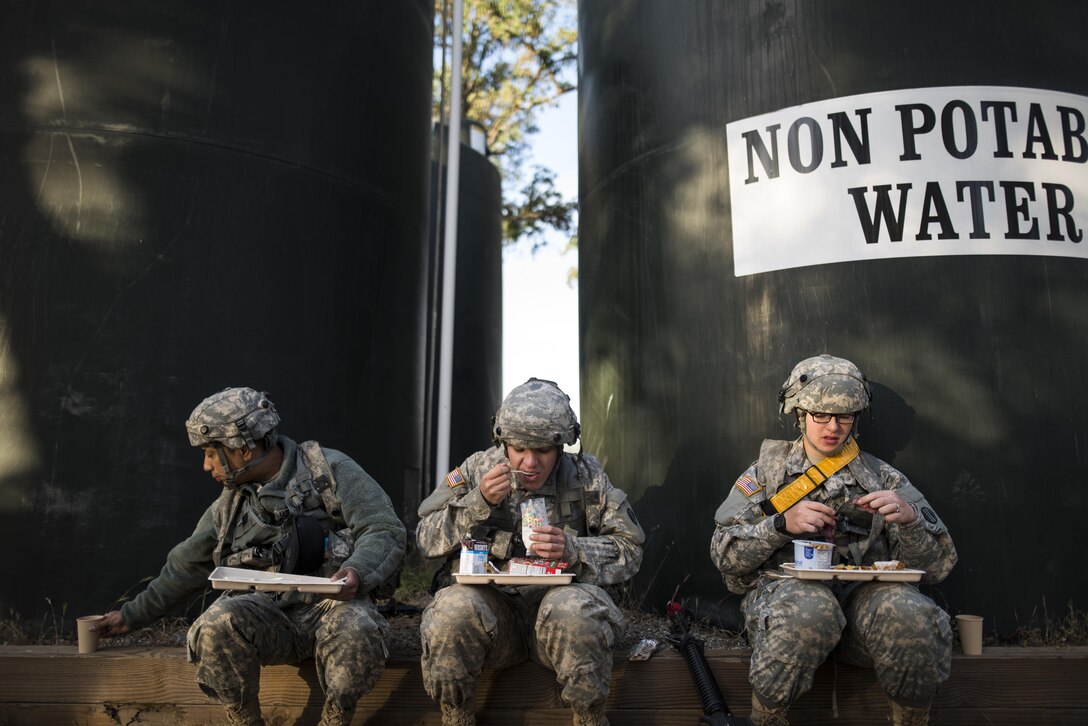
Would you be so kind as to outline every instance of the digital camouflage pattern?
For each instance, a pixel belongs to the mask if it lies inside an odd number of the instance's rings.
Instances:
[[[948,617],[934,602],[907,583],[867,582],[854,589],[844,606],[824,581],[780,579],[769,581],[744,600],[743,608],[752,652],[749,679],[754,691],[768,704],[790,704],[811,688],[817,667],[838,647],[836,658],[853,665],[874,668],[879,683],[890,698],[913,705],[928,704],[950,672],[952,633]]]
[[[421,626],[423,653],[421,660],[425,689],[439,703],[459,706],[474,701],[477,678],[485,663],[492,669],[504,668],[530,659],[556,672],[563,700],[577,710],[590,710],[603,705],[609,693],[612,665],[611,646],[622,631],[622,615],[602,588],[580,583],[567,586],[541,587],[502,588],[456,585],[440,590],[423,615]]]
[[[379,675],[386,656],[384,637],[386,625],[374,607],[370,595],[394,576],[404,556],[406,532],[385,491],[356,462],[341,452],[326,448],[318,449],[332,472],[340,513],[330,518],[337,535],[347,530],[350,549],[332,554],[345,557],[341,567],[354,569],[360,581],[355,600],[348,602],[329,600],[312,593],[291,592],[238,595],[228,592],[219,598],[190,630],[190,657],[199,658],[198,677],[210,687],[227,689],[222,699],[229,704],[235,699],[256,698],[255,682],[262,664],[296,662],[314,656],[331,701],[325,705],[328,718],[350,705],[341,700],[367,692]],[[191,535],[171,550],[161,571],[145,590],[121,607],[121,615],[128,628],[139,628],[169,613],[177,605],[190,601],[205,590],[221,538],[225,560],[237,546],[251,546],[254,542],[233,536],[248,529],[246,523],[283,521],[290,484],[300,465],[297,443],[284,435],[277,440],[284,452],[281,470],[268,482],[245,482],[232,489],[223,488],[219,498],[206,509]],[[235,637],[246,643],[236,648]],[[236,525],[221,521],[227,515]],[[322,567],[333,567],[330,559]]]
[[[205,399],[193,411],[185,423],[191,445],[197,448],[217,443],[232,449],[252,448],[279,425],[280,417],[268,395],[247,387],[228,388]],[[274,438],[269,444],[275,443]]]
[[[555,383],[531,377],[527,382],[514,388],[507,396],[496,413],[492,425],[492,438],[497,443],[502,442],[521,448],[538,448],[542,446],[557,446],[572,445],[577,441],[580,431],[576,415],[570,405],[569,398]]]
[[[835,561],[863,565],[882,560],[897,559],[913,569],[924,570],[923,584],[935,584],[944,580],[957,562],[956,549],[943,522],[921,492],[898,470],[874,456],[863,452],[804,498],[826,504],[843,515],[842,526],[835,536]],[[711,543],[711,557],[722,573],[730,592],[745,594],[755,587],[761,575],[778,570],[781,564],[793,562],[792,538],[774,529],[772,519],[763,513],[760,504],[774,495],[780,488],[800,475],[811,465],[800,439],[790,442],[766,441],[762,448],[761,458],[739,477],[715,515],[716,526]],[[869,515],[850,504],[856,498],[877,490],[894,490],[909,504],[917,508],[920,515],[908,525],[885,523],[882,517]],[[759,489],[749,496],[744,490],[753,488],[746,482],[755,482]],[[863,529],[864,533],[844,531],[849,524],[850,529]]]
[[[789,414],[795,410],[823,413],[855,413],[868,408],[871,398],[868,383],[859,369],[848,360],[824,354],[806,359],[797,364],[781,388],[779,399],[782,405],[782,413]]]
[[[511,665],[529,658],[555,671],[565,700],[577,711],[589,711],[603,704],[610,685],[613,643],[620,631],[623,617],[602,587],[624,582],[636,574],[642,559],[643,532],[623,492],[613,487],[597,459],[589,455],[560,454],[553,472],[537,492],[514,491],[495,507],[491,507],[479,491],[481,476],[506,459],[504,446],[472,454],[457,470],[456,487],[443,482],[421,506],[416,541],[424,557],[449,557],[458,552],[465,533],[483,530],[492,541],[490,555],[505,568],[505,560],[523,554],[519,503],[523,495],[544,498],[550,523],[566,531],[566,557],[577,582],[566,586],[501,588],[453,585],[440,591],[425,610],[421,626],[424,683],[428,693],[450,713],[449,723],[461,717],[448,707],[473,703],[478,676],[485,662],[492,668]]]
[[[342,564],[357,571],[360,580],[359,597],[365,597],[393,575],[403,559],[406,537],[404,526],[383,489],[351,458],[336,450],[321,448],[335,475],[337,496],[342,508],[341,521],[354,532],[354,549]],[[136,597],[122,606],[121,612],[126,624],[132,628],[141,627],[168,613],[177,604],[187,602],[205,590],[208,577],[214,567],[213,557],[221,527],[217,517],[223,509],[218,500],[207,508],[190,536],[172,549],[159,575]],[[286,506],[283,500],[297,464],[297,443],[282,435],[279,442],[284,451],[283,466],[273,479],[257,487],[247,482],[238,488],[242,498],[237,507],[236,517],[239,521],[276,520],[275,512]],[[278,601],[284,607],[300,602],[316,601],[320,596],[309,593],[287,592],[280,594]],[[231,491],[224,489],[219,499],[233,496]]]
[[[750,684],[765,702],[774,705],[788,704],[810,688],[816,669],[836,647],[838,656],[848,662],[873,666],[888,696],[911,705],[926,705],[949,672],[952,639],[948,616],[910,583],[867,583],[851,589],[843,604],[844,589],[833,589],[823,582],[776,578],[780,565],[793,561],[792,536],[780,534],[758,505],[810,466],[800,439],[792,442],[765,441],[759,460],[743,473],[716,514],[710,554],[732,592],[745,595],[741,605],[753,649]],[[845,514],[834,536],[836,561],[869,564],[877,560],[899,559],[907,568],[925,570],[923,582],[938,583],[948,575],[958,559],[946,527],[926,499],[901,472],[865,452],[806,496]],[[894,490],[920,514],[913,522],[903,525],[885,522],[879,515],[869,515],[867,521],[849,502],[864,494],[884,489]]]
[[[350,723],[359,698],[369,692],[380,678],[387,655],[387,625],[369,598],[347,601],[321,600],[315,603],[282,608],[272,593],[238,593],[229,593],[220,598],[195,621],[188,634],[189,659],[196,665],[196,682],[208,696],[237,710],[258,700],[260,666],[293,663],[313,655],[315,661],[319,684],[326,697],[322,726]]]
[[[578,455],[561,453],[554,470],[539,490],[531,495],[545,498],[549,522],[566,530],[568,571],[575,573],[577,581],[604,586],[620,583],[634,577],[641,563],[644,535],[624,492],[614,487],[596,458],[588,454]],[[471,454],[457,469],[465,481],[454,488],[442,482],[420,507],[416,536],[417,543],[424,556],[434,558],[447,557],[459,551],[461,539],[478,525],[492,530],[491,559],[502,561],[525,554],[524,543],[520,542],[521,522],[520,502],[527,493],[521,490],[513,492],[494,508],[485,500],[478,487],[484,474],[500,463],[508,463],[502,446]]]

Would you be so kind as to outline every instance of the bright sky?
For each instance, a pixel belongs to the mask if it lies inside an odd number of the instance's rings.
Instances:
[[[524,243],[503,252],[503,395],[515,386],[534,376],[555,381],[571,398],[574,409],[580,416],[578,356],[578,300],[577,281],[568,285],[568,271],[577,267],[577,249],[563,254],[567,241],[565,234],[553,233],[545,237],[548,243],[534,254],[530,251],[531,243]],[[577,154],[577,93],[567,93],[557,108],[545,110],[538,118],[539,133],[532,137],[533,158],[525,166],[530,170],[534,162],[544,165],[556,172],[556,186],[566,199],[577,198],[578,177]]]

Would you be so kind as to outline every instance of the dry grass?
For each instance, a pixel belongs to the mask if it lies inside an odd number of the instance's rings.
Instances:
[[[1088,612],[1076,610],[1070,602],[1064,615],[1060,616],[1052,616],[1048,611],[1044,600],[1041,610],[1034,610],[1025,623],[1018,623],[1011,635],[1005,638],[995,638],[993,644],[1022,646],[1027,647],[1036,646],[1055,647],[1088,645]]]

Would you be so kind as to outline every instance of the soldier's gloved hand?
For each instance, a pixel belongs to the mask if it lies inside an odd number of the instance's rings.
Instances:
[[[105,614],[103,620],[96,625],[92,626],[92,630],[96,630],[100,637],[106,638],[118,635],[122,635],[129,632],[129,626],[125,623],[119,610],[114,610]]]
[[[360,583],[360,579],[358,573],[353,569],[349,567],[341,569],[331,576],[331,580],[345,580],[345,584],[339,593],[329,594],[327,598],[337,600],[346,601],[354,598],[358,590]]]
[[[482,496],[492,507],[497,505],[511,492],[511,482],[510,467],[508,463],[499,463],[482,476],[479,488]]]
[[[547,559],[564,559],[566,544],[566,535],[563,530],[553,526],[546,525],[533,527],[532,542],[526,544],[529,551]]]

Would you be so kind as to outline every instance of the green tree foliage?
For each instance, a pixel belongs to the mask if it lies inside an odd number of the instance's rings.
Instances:
[[[499,169],[503,183],[503,218],[505,243],[532,239],[534,247],[542,244],[542,234],[550,228],[570,234],[578,202],[564,199],[555,186],[555,172],[536,164],[528,174],[525,169],[530,137],[539,130],[535,122],[539,110],[551,106],[576,87],[568,78],[573,75],[577,57],[576,0],[464,0],[464,18],[462,78],[462,111],[464,119],[480,123],[485,130],[490,157]],[[452,19],[451,0],[436,0],[436,57],[434,116],[446,118],[439,106],[444,98],[449,103]],[[444,46],[446,71],[438,61]]]

